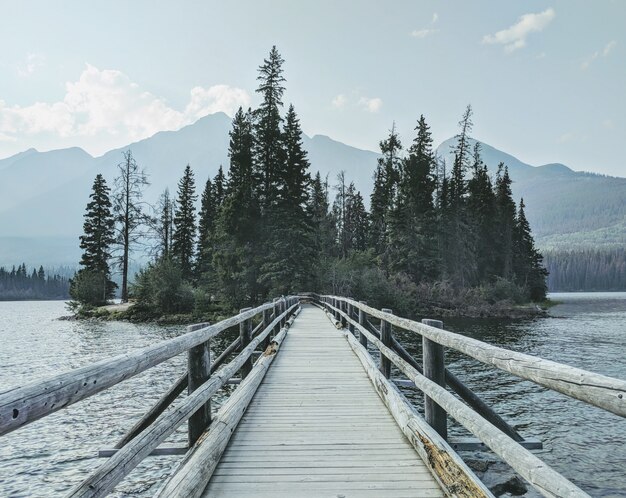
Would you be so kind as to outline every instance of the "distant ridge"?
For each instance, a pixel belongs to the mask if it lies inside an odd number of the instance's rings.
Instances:
[[[130,148],[139,164],[147,170],[151,184],[146,193],[147,200],[152,203],[167,186],[173,192],[187,162],[194,170],[199,190],[208,177],[214,175],[221,164],[227,170],[228,164],[227,152],[231,120],[225,113],[215,113],[177,131],[162,131],[148,138],[108,152],[98,157],[93,157],[79,147],[43,152],[30,149],[0,161],[0,265],[24,260],[28,264],[62,265],[75,263],[79,256],[78,237],[82,229],[82,217],[93,179],[100,171],[111,183],[116,174],[116,166],[122,159],[122,151]],[[576,172],[561,164],[551,164],[533,167],[487,144],[482,143],[483,159],[493,173],[501,160],[508,165],[514,182],[513,189],[516,200],[524,196],[530,222],[540,247],[578,247],[626,244],[626,179]],[[379,154],[344,144],[324,135],[303,138],[314,172],[318,171],[329,180],[331,198],[337,173],[343,169],[348,179],[368,198],[372,187],[372,177]],[[451,164],[449,155],[452,138],[438,146],[438,153]]]

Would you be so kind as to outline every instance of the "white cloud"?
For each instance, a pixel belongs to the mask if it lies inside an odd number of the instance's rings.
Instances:
[[[410,36],[421,39],[425,38],[438,32],[440,29],[430,28],[425,28],[423,29],[418,29],[411,31]],[[436,24],[439,18],[438,13],[434,12],[430,24],[432,25]]]
[[[28,53],[24,61],[17,67],[17,71],[19,75],[23,77],[27,77],[31,75],[40,68],[44,66],[45,62],[45,58],[42,54],[36,53]]]
[[[575,140],[576,139],[576,135],[575,134],[571,132],[566,132],[568,133],[564,133],[557,138],[557,143],[561,144],[571,142]]]
[[[415,30],[410,33],[412,37],[423,39],[438,32],[440,30],[436,29],[431,29],[425,28],[427,29]]]
[[[360,97],[358,104],[363,108],[369,112],[374,113],[378,112],[382,108],[383,102],[381,98],[375,97],[376,98]]]
[[[231,115],[240,106],[250,105],[250,96],[244,90],[226,85],[217,85],[206,88],[196,87],[191,90],[189,102],[183,111],[172,108],[164,99],[142,89],[125,74],[116,70],[101,70],[88,64],[77,81],[66,83],[64,100],[50,103],[37,102],[27,106],[8,106],[0,100],[0,139],[13,141],[26,139],[35,146],[38,138],[50,140],[55,137],[62,143],[71,138],[75,145],[85,146],[93,153],[102,153],[114,146],[124,145],[132,140],[140,140],[163,130],[175,130],[190,123],[207,114],[221,111]]]
[[[509,53],[525,46],[528,35],[533,32],[539,32],[546,28],[555,17],[555,11],[551,8],[537,14],[531,13],[522,15],[516,23],[504,30],[499,31],[492,35],[485,35],[481,43],[488,44],[497,44],[504,45],[505,51]]]
[[[332,99],[331,103],[334,108],[339,109],[343,109],[345,106],[347,102],[347,98],[342,94],[338,94],[337,96]]]
[[[597,51],[586,59],[581,63],[581,69],[584,70],[588,69],[592,63],[594,61],[599,58],[604,58],[608,57],[617,44],[617,41],[613,40],[608,43],[605,46],[601,51]]]

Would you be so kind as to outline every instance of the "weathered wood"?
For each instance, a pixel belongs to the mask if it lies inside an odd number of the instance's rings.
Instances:
[[[367,321],[368,321],[366,312],[359,308],[358,309],[358,321],[361,326],[366,326]],[[367,339],[364,334],[360,333],[359,334],[359,340],[362,346],[366,349],[367,349]],[[360,301],[360,304],[365,305],[367,304],[366,301]]]
[[[350,317],[354,318],[354,308],[352,304],[348,304],[347,307],[347,312]],[[354,334],[355,332],[354,324],[353,326],[352,323],[349,323],[349,329],[350,333]]]
[[[117,449],[121,448],[135,437],[153,422],[157,419],[160,414],[170,405],[174,402],[179,395],[187,388],[188,382],[188,374],[186,371],[152,407],[125,435],[113,448]]]
[[[155,448],[148,456],[176,456],[185,455],[189,451],[189,447],[185,446],[164,446]],[[98,458],[107,458],[111,457],[117,453],[121,448],[114,448],[112,449],[100,449],[98,452]]]
[[[152,407],[126,434],[115,446],[114,448],[118,449],[122,447],[135,437],[153,422],[168,406],[172,404],[179,395],[187,388],[188,380],[188,374],[186,371],[172,386]],[[235,351],[239,346],[241,340],[237,337],[210,365],[210,372],[212,373],[223,364],[227,357]]]
[[[450,439],[447,441],[451,448],[457,451],[481,451],[488,450],[488,447],[482,442],[476,438],[464,437],[466,438],[458,438]],[[539,439],[533,438],[529,438],[517,443],[528,450],[539,450],[543,449],[543,443]]]
[[[283,328],[265,351],[262,357],[258,360],[249,374],[221,408],[211,429],[203,436],[180,464],[175,472],[156,496],[166,498],[178,498],[197,497],[201,495],[210,479],[236,427],[278,351],[288,328]]]
[[[441,486],[447,496],[462,498],[469,498],[494,497],[491,493],[438,433],[417,414],[412,406],[401,394],[384,376],[376,366],[368,352],[354,339],[346,335],[348,342],[365,369],[374,387],[396,421],[398,425]]]
[[[197,389],[208,380],[211,375],[210,360],[210,340],[188,350],[188,394],[192,394]],[[211,422],[211,404],[209,399],[188,419],[188,444],[191,447],[209,426]]]
[[[252,328],[250,319],[240,322],[240,341],[242,350],[247,347],[251,340]],[[241,370],[241,378],[245,378],[251,370],[253,365],[253,360],[251,355],[244,363]],[[249,310],[251,308],[245,308],[239,311],[243,313]]]
[[[99,361],[78,369],[52,376],[46,380],[33,382],[0,394],[0,435],[7,433],[51,413],[97,393],[184,352],[214,337],[224,330],[234,326],[273,306],[271,304],[264,304],[247,312],[185,334],[156,344],[111,358]]]
[[[447,368],[445,370],[446,380],[446,384],[455,392],[479,414],[506,434],[517,442],[521,442],[525,439],[499,415],[476,394]],[[422,367],[398,341],[395,337],[392,337],[392,348],[407,362],[420,373],[423,373]],[[368,329],[373,332],[377,332],[374,326],[367,321]],[[412,386],[412,382],[408,381]]]
[[[224,385],[239,370],[252,353],[269,333],[276,322],[280,322],[283,316],[279,315],[275,320],[229,363],[216,372],[211,378],[181,402],[176,408],[162,415],[156,422],[121,449],[78,486],[71,491],[68,496],[75,497],[91,497],[104,496],[112,490],[116,484],[167,438],[180,424],[186,421],[189,417]],[[284,314],[290,314],[297,305],[293,305]]]
[[[380,337],[381,341],[387,346],[391,346],[392,340],[392,329],[391,324],[387,321],[381,319]],[[380,358],[380,370],[384,377],[388,379],[391,377],[391,363],[389,359],[381,353]],[[392,313],[392,309],[383,309],[384,312],[390,314]]]
[[[271,310],[268,309],[263,311],[263,318],[261,324],[259,324],[262,330],[266,329],[269,324],[271,321]],[[262,349],[265,350],[269,345],[271,341],[271,334],[269,334],[266,338],[262,345]],[[253,330],[253,332],[253,337],[255,334]]]
[[[202,497],[264,496],[281,497],[323,496],[416,498],[430,496],[443,496],[435,480],[409,443],[372,387],[368,377],[340,331],[335,330],[318,307],[304,306],[281,346],[281,350],[244,414]],[[270,483],[276,484],[276,489],[267,490]]]
[[[563,497],[576,498],[590,498],[587,494],[494,426],[478,415],[469,407],[456,398],[444,388],[426,378],[367,330],[358,326],[378,348],[386,356],[420,389],[477,437],[506,462],[543,495],[552,498]],[[415,421],[410,421],[408,425],[413,430],[419,430],[418,426]],[[424,438],[425,445],[429,442]]]
[[[382,312],[366,305],[362,305],[355,301],[349,300],[354,306],[365,311],[371,316],[388,321],[393,325],[419,334],[441,345],[461,352],[479,361],[496,367],[519,377],[606,410],[626,418],[626,381],[606,376],[526,354],[516,352],[492,345],[458,334],[428,326],[417,322]]]
[[[445,374],[444,347],[424,337],[422,337],[423,361],[423,375],[430,380],[444,388],[446,387]],[[443,439],[447,439],[447,415],[445,411],[428,396],[424,394],[424,410],[426,422],[438,432]],[[422,323],[438,328],[443,329],[443,322],[437,320],[423,319]]]

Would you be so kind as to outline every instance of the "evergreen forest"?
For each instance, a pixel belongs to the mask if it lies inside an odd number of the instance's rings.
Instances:
[[[14,265],[10,271],[3,267],[0,267],[0,301],[27,300],[44,300],[67,299],[69,296],[69,279],[57,274],[47,275],[42,266],[37,269],[33,268],[32,273],[28,270],[25,264],[21,264],[16,269]]]
[[[85,218],[80,270],[72,280],[72,298],[84,307],[105,304],[116,292],[110,275],[116,268],[122,272],[122,301],[133,300],[135,316],[150,317],[172,314],[203,316],[217,310],[232,311],[282,295],[310,291],[350,296],[410,316],[429,310],[444,314],[467,313],[480,314],[546,299],[546,271],[526,218],[524,201],[513,200],[508,168],[502,163],[493,178],[482,161],[480,147],[471,145],[473,111],[469,105],[462,114],[453,151],[453,163],[447,164],[435,155],[430,128],[424,116],[418,116],[410,144],[402,144],[395,124],[380,142],[380,157],[373,178],[373,192],[366,200],[342,171],[334,178],[324,178],[310,169],[307,152],[303,147],[301,123],[294,105],[284,103],[285,86],[284,61],[275,46],[258,69],[259,107],[238,110],[233,119],[228,151],[229,165],[210,178],[202,178],[187,164],[174,194],[165,190],[156,206],[146,206],[141,197],[150,176],[133,160],[132,151],[126,151],[112,190],[101,175],[95,179]],[[127,284],[129,253],[149,248],[151,262]]]

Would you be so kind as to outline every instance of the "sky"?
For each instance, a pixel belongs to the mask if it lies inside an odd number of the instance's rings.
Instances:
[[[423,113],[431,127],[436,144],[454,135],[466,104],[474,106],[474,137],[534,165],[561,162],[575,169],[626,177],[626,160],[617,152],[626,139],[626,3],[620,0],[486,1],[377,1],[317,0],[313,2],[256,0],[246,1],[60,1],[0,0],[3,23],[0,32],[0,159],[32,147],[42,150],[79,146],[95,156],[163,130],[176,130],[207,114],[222,111],[230,115],[240,106],[258,105],[256,70],[275,44],[285,60],[286,103],[293,103],[307,135],[323,134],[353,146],[375,151],[394,123],[405,145],[410,144],[417,119]]]

